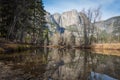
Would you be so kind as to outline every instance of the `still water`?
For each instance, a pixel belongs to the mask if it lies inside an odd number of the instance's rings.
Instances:
[[[0,54],[0,80],[120,80],[120,56],[118,55],[112,55],[101,53],[103,54],[99,54],[95,52],[88,50],[70,49],[35,49],[37,50],[32,50],[16,53]]]

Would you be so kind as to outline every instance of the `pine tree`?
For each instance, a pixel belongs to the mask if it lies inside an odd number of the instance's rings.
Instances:
[[[43,0],[0,0],[0,36],[3,37],[7,38],[11,40],[19,40],[20,42],[24,42],[24,41],[26,34],[29,34],[31,36],[31,40],[32,40],[34,36],[35,37],[34,39],[35,39],[35,43],[37,42],[42,43],[43,39],[43,32],[45,28],[44,25],[45,27],[45,17],[44,19],[45,13],[44,7],[42,1]],[[34,41],[33,39],[33,43]]]

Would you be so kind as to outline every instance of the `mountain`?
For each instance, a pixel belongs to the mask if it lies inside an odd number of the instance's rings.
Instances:
[[[115,16],[117,17],[113,17],[103,21],[96,22],[96,26],[102,30],[104,30],[108,33],[112,33],[118,30],[120,33],[120,16]]]
[[[88,18],[87,17],[84,13],[80,12],[79,12],[76,10],[70,10],[72,11],[67,11],[61,14],[57,13],[51,15],[50,13],[46,13],[46,18],[47,24],[46,24],[48,27],[51,34],[50,37],[51,38],[53,37],[55,41],[60,39],[55,39],[56,37],[57,36],[57,38],[59,33],[60,34],[59,37],[60,37],[61,33],[64,39],[64,41],[68,41],[68,42],[72,41],[73,37],[75,37],[75,43],[79,45],[80,43],[84,41],[84,27],[86,27],[87,31],[86,29],[87,34],[86,32],[88,38],[92,37],[91,36],[91,34],[89,30],[87,30],[93,28],[90,25],[93,23],[88,24],[89,22]],[[111,37],[112,36],[119,35],[120,37],[120,16],[115,16],[117,17],[113,17],[103,21],[100,21],[95,23],[94,38],[95,39],[97,40],[98,38],[102,40],[104,38],[105,40],[105,37],[109,39],[107,36]],[[86,26],[83,24],[87,24]],[[58,32],[58,34],[57,34],[55,33]],[[60,42],[59,40],[58,42]]]
[[[68,11],[61,14],[57,13],[56,13],[52,15],[50,13],[46,13],[46,18],[47,24],[46,24],[48,27],[50,31],[52,36],[50,36],[50,38],[53,37],[54,39],[55,41],[59,39],[55,39],[57,37],[55,36],[59,37],[58,36],[57,34],[56,36],[56,32],[61,33],[64,38],[64,42],[67,41],[68,43],[72,43],[71,42],[74,36],[76,37],[76,41],[74,42],[81,42],[79,41],[80,35],[77,34],[84,34],[83,33],[82,29],[83,31],[82,25],[83,21],[82,20],[82,16],[84,16],[84,14],[80,12],[79,12],[76,10],[70,10],[72,11]],[[87,17],[86,18],[87,20]],[[79,33],[78,32],[79,30]]]
[[[46,24],[49,25],[51,24],[57,27],[69,28],[74,25],[76,26],[80,26],[82,24],[82,20],[81,17],[82,13],[78,12],[76,11],[78,10],[70,10],[72,11],[68,11],[61,14],[57,13],[56,13],[52,15],[51,16],[48,12],[46,16],[46,21],[50,24]]]
[[[47,17],[47,22],[51,23],[52,24],[56,27],[62,27],[66,29],[72,28],[70,27],[73,26],[80,26],[77,28],[81,29],[81,26],[84,21],[83,21],[82,17],[83,13],[79,12],[76,10],[70,10],[72,11],[67,11],[61,14],[57,13],[53,14],[54,15],[48,14],[47,13],[46,19]],[[97,28],[102,29],[100,30],[105,30],[109,33],[111,33],[114,29],[119,27],[120,25],[120,16],[115,16],[117,17],[113,17],[103,21],[96,22],[96,24],[95,24]],[[86,18],[87,20],[87,17]]]

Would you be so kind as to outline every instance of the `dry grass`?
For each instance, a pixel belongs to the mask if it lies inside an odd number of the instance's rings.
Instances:
[[[106,43],[104,44],[93,44],[89,46],[90,48],[95,49],[102,49],[115,50],[120,50],[120,43]]]
[[[48,46],[44,46],[42,47],[54,48],[64,48],[64,46],[54,45],[50,45]]]
[[[90,47],[93,51],[94,52],[99,54],[112,55],[120,56],[120,43],[106,43],[104,44],[94,44],[89,46],[89,49]]]
[[[9,41],[3,38],[0,38],[0,53],[8,52],[15,51],[20,51],[31,48],[32,47],[34,46],[30,44],[22,44],[14,42]]]
[[[31,48],[31,45],[21,44],[8,43],[4,43],[0,45],[0,53],[6,52],[17,51],[23,50],[29,48]]]
[[[0,47],[0,53],[4,52],[4,49]]]
[[[95,53],[100,54],[109,55],[120,56],[120,50],[109,50],[97,49],[93,49],[92,52]]]
[[[20,45],[18,44],[4,44],[5,45],[3,47],[7,48],[11,48],[15,49]]]

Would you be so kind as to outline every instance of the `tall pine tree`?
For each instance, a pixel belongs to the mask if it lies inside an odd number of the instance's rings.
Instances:
[[[29,35],[31,38],[31,42],[36,43],[42,43],[43,39],[43,33],[45,22],[45,17],[44,19],[45,13],[45,11],[43,5],[42,0],[0,0],[0,35],[1,37],[5,37],[6,39],[15,40],[19,40],[20,42],[24,42],[24,40],[26,36],[26,34],[30,34]]]

